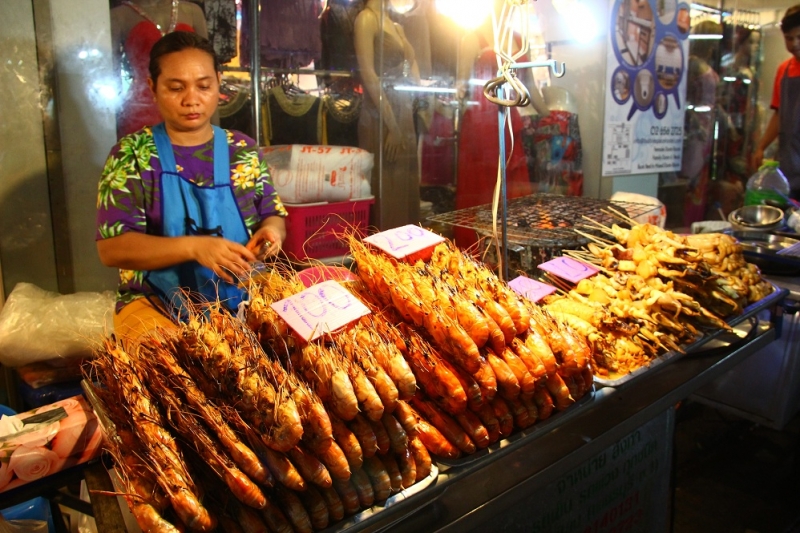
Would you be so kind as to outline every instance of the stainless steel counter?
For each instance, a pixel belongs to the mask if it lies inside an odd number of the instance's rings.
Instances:
[[[783,288],[753,307],[734,322],[750,333],[743,339],[729,334],[712,336],[694,347],[693,352],[661,365],[618,387],[597,389],[592,397],[564,412],[561,418],[546,421],[491,447],[485,455],[453,466],[440,465],[440,473],[436,481],[424,490],[384,509],[378,509],[346,531],[460,531],[479,531],[491,526],[495,517],[525,501],[527,497],[551,483],[566,472],[584,463],[622,438],[656,418],[706,384],[733,368],[776,338],[776,328],[771,324],[769,310],[779,307],[789,292]]]
[[[780,431],[800,408],[800,315],[797,311],[800,304],[800,278],[785,276],[767,276],[772,283],[789,292],[785,304],[785,311],[778,321],[780,328],[780,339],[757,352],[746,361],[717,378],[697,391],[692,398],[714,408]]]
[[[379,532],[418,532],[513,531],[513,527],[499,527],[498,518],[512,510],[518,513],[530,500],[572,470],[589,463],[622,439],[644,427],[662,424],[661,435],[671,435],[675,417],[668,416],[674,406],[708,383],[729,371],[772,342],[778,331],[771,321],[789,294],[788,289],[781,289],[750,308],[741,316],[730,322],[739,331],[738,335],[718,332],[698,341],[686,355],[675,357],[616,387],[602,387],[567,410],[491,446],[487,450],[448,465],[439,463],[439,476],[425,489],[394,496],[388,506],[377,505],[345,522],[331,526],[324,533]],[[668,463],[658,473],[662,478],[670,472]],[[642,499],[654,496],[644,491]],[[640,528],[627,531],[654,531]],[[535,531],[526,525],[525,531]]]

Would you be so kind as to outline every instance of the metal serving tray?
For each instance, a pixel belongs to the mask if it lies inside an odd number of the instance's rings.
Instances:
[[[439,469],[436,459],[432,457],[432,465],[430,474],[410,487],[392,495],[384,501],[375,504],[371,507],[335,523],[320,531],[324,533],[345,530],[357,524],[364,522],[385,509],[404,501],[433,484],[439,475]],[[93,386],[84,379],[81,383],[89,403],[95,411],[101,428],[107,439],[118,439],[115,427],[102,406],[102,403],[94,392]]]
[[[656,357],[648,365],[643,366],[628,374],[612,379],[607,379],[594,375],[595,384],[602,387],[619,387],[635,379],[657,367],[689,355],[701,354],[708,343],[730,335],[728,331],[720,329],[701,336],[693,342],[683,346],[685,353],[681,353],[673,350]],[[788,295],[789,291],[772,284],[773,292],[764,298],[746,307],[741,314],[730,318],[725,321],[734,329],[734,335],[741,340],[746,340],[755,334],[757,324],[751,321],[757,314],[779,303]]]
[[[497,452],[502,449],[517,441],[530,436],[548,432],[554,427],[562,424],[581,410],[582,406],[589,404],[593,400],[595,391],[593,386],[590,391],[568,408],[562,411],[558,411],[545,420],[538,421],[524,430],[516,430],[510,435],[475,453],[455,459],[435,458],[436,462],[445,467],[458,467],[470,464],[481,460],[485,457]]]
[[[439,474],[439,469],[435,461],[433,461],[431,472],[425,479],[421,480],[410,487],[399,492],[391,496],[383,502],[377,503],[371,507],[335,523],[322,530],[321,533],[331,533],[348,529],[354,526],[370,519],[386,509],[404,501],[425,489],[435,482]]]

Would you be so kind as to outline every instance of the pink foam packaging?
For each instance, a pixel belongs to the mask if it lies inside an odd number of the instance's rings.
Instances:
[[[10,490],[79,464],[86,463],[100,454],[102,441],[102,432],[95,415],[83,396],[78,395],[16,415],[24,425],[19,431],[0,437],[0,493]]]

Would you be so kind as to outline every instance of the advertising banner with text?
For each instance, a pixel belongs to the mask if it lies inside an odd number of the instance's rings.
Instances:
[[[606,94],[602,176],[613,176],[676,171],[681,168],[686,90],[686,72],[690,18],[689,4],[675,0],[612,0],[606,78]]]

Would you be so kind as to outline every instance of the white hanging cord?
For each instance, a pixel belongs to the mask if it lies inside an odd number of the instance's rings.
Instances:
[[[518,77],[515,69],[511,67],[521,58],[527,55],[530,49],[528,32],[529,18],[528,0],[505,0],[499,15],[493,10],[492,19],[494,50],[498,67],[498,76],[488,81],[484,86],[484,95],[489,101],[504,107],[523,107],[530,104],[530,94],[527,88]],[[505,257],[500,245],[500,233],[498,229],[498,215],[503,178],[501,152],[498,156],[497,176],[492,201],[492,239],[495,246],[499,273],[503,274]],[[507,167],[511,159],[515,141],[511,117],[507,109],[503,109],[503,130],[508,129],[510,136],[510,148],[505,163]],[[515,38],[514,20],[519,21],[521,36],[519,40]],[[498,136],[504,132],[498,132]]]
[[[516,106],[524,107],[530,103],[530,94],[527,88],[517,76],[516,69],[510,68],[518,59],[527,55],[530,49],[528,36],[529,16],[529,9],[527,0],[505,0],[499,16],[493,9],[492,16],[494,50],[498,67],[498,76],[488,81],[484,86],[484,96],[493,103],[509,107]],[[497,90],[506,84],[510,87],[509,98],[498,97]],[[519,21],[519,27],[521,35],[519,46],[515,37],[514,20]]]

